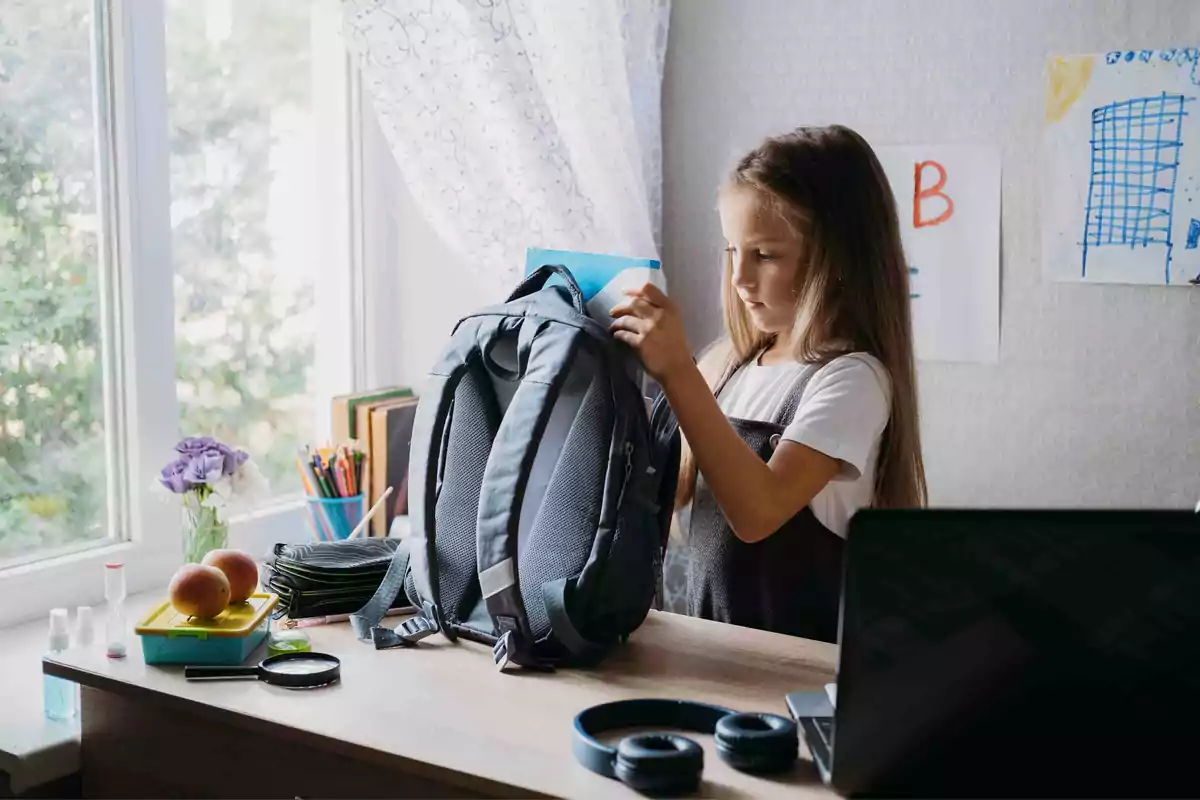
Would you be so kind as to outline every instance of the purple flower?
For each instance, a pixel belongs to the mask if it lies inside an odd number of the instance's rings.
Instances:
[[[220,452],[223,458],[222,470],[224,475],[231,476],[236,472],[237,468],[249,458],[248,453],[240,450],[236,450],[220,443],[215,443],[215,449]]]
[[[231,476],[250,458],[246,452],[232,448],[209,436],[190,436],[179,441],[175,448],[180,457],[163,469],[161,481],[174,492],[180,493],[211,484],[223,476]]]
[[[189,465],[187,458],[181,458],[168,464],[161,470],[159,482],[169,490],[177,494],[182,494],[194,488],[194,485],[185,475]]]
[[[175,447],[176,451],[186,456],[191,457],[218,446],[218,442],[212,437],[206,436],[200,437],[187,437],[181,440]]]
[[[225,457],[215,446],[191,457],[185,470],[184,477],[194,485],[209,484],[215,481],[223,475],[223,469],[225,461]]]

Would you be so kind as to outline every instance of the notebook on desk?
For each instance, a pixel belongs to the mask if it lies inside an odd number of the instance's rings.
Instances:
[[[824,779],[842,794],[1147,796],[1198,795],[1200,778],[1192,766],[1195,719],[1200,709],[1200,516],[1189,512],[1107,511],[871,511],[856,514],[849,527],[837,686],[828,691],[792,693],[786,700]]]

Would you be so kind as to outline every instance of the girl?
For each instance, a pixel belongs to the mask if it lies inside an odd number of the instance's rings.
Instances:
[[[861,507],[915,507],[926,503],[915,388],[908,277],[893,197],[883,170],[867,143],[848,127],[804,128],[767,140],[740,160],[719,192],[719,215],[727,244],[722,286],[726,335],[694,364],[676,305],[652,285],[628,292],[629,299],[612,310],[614,336],[635,348],[648,372],[660,383],[685,441],[677,503],[688,549],[688,610],[691,615],[827,641],[837,641],[842,548],[849,518]]]

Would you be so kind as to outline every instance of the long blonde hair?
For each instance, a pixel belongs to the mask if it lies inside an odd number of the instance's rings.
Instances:
[[[922,507],[928,500],[920,441],[908,275],[894,199],[886,176],[869,144],[852,129],[838,126],[802,128],[767,140],[736,162],[723,189],[753,189],[802,236],[805,248],[797,281],[797,315],[788,344],[796,360],[820,365],[853,351],[874,355],[887,369],[891,384],[890,417],[881,439],[875,478],[873,506],[888,508]],[[722,296],[726,336],[705,353],[699,364],[711,388],[724,376],[775,343],[775,336],[757,329],[733,285],[732,257],[726,252]],[[684,441],[677,505],[691,501],[697,478],[695,459]]]

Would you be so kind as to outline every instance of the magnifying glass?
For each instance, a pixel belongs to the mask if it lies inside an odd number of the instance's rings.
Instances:
[[[245,666],[185,666],[184,679],[191,681],[252,679],[287,688],[309,688],[330,685],[340,680],[340,660],[331,655],[308,652],[297,652],[272,656],[255,665]]]

